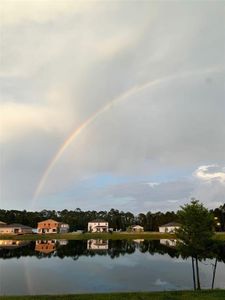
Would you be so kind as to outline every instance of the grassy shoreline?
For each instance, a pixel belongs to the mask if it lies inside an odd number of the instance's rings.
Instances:
[[[148,240],[159,239],[174,239],[176,238],[175,234],[171,234],[155,232],[143,232],[139,233],[121,232],[115,232],[113,233],[78,233],[56,234],[38,234],[16,235],[0,235],[0,240],[30,240],[28,241],[37,240],[58,240],[62,239],[71,240],[84,240],[93,239],[114,240],[121,240],[125,239],[129,240],[138,239],[144,239]],[[214,238],[217,240],[225,240],[225,232],[221,233],[216,233]]]
[[[187,300],[191,299],[198,300],[220,300],[225,299],[225,290],[204,290],[202,291],[175,291],[153,292],[146,292],[124,293],[118,293],[96,294],[86,294],[64,295],[54,295],[32,296],[0,296],[0,300],[28,300],[32,299],[39,300],[54,300],[52,299],[61,300],[93,300],[91,299],[100,300],[128,300],[126,299],[133,300]]]
[[[116,232],[112,233],[77,233],[55,234],[37,234],[15,235],[0,235],[0,239],[4,240],[8,239],[13,240],[41,240],[63,239],[70,240],[82,240],[95,239],[112,240],[133,239],[174,239],[175,235],[174,234],[170,234],[155,232],[132,233],[129,232]]]

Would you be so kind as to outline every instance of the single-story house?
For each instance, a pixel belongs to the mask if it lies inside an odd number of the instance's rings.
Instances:
[[[144,230],[144,228],[142,226],[138,225],[134,225],[132,226],[131,227],[131,231],[136,232],[143,232]]]
[[[52,219],[47,219],[49,220],[43,220],[45,221],[38,222],[37,231],[38,234],[42,234],[59,233],[67,233],[69,230],[69,225],[65,223],[59,222]]]
[[[96,239],[92,239],[87,241],[87,249],[90,250],[107,250],[108,248],[108,240]]]
[[[28,226],[20,224],[0,224],[0,234],[18,234],[31,234],[32,232],[32,228]]]
[[[104,221],[106,220],[97,219],[95,220],[94,220],[90,222],[88,222],[88,232],[108,232],[108,222]]]
[[[159,232],[162,233],[174,233],[176,229],[179,229],[180,227],[180,223],[172,222],[159,226]]]

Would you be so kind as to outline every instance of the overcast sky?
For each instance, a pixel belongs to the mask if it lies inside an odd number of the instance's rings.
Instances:
[[[0,118],[1,174],[1,190],[0,207],[7,209],[68,209],[103,210],[113,208],[135,212],[175,210],[195,196],[209,208],[216,207],[225,202],[225,1],[124,1],[22,0],[0,0],[1,17],[1,46],[0,78],[1,86]]]

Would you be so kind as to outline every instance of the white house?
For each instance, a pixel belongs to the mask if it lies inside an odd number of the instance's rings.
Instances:
[[[171,222],[169,223],[168,223],[164,225],[159,226],[159,232],[162,233],[175,233],[175,230],[180,228],[180,224],[175,222]]]
[[[105,221],[100,219],[95,219],[97,220],[94,220],[90,222],[88,222],[88,232],[108,232],[108,222]]]
[[[131,231],[136,232],[143,232],[144,230],[144,228],[142,226],[138,225],[134,225],[132,226],[131,227]]]

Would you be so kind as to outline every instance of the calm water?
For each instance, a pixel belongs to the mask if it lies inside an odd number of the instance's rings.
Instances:
[[[112,241],[91,240],[87,241],[44,241],[30,242],[8,241],[0,241],[0,295],[21,294],[50,294],[73,293],[81,293],[127,291],[149,291],[168,290],[193,289],[192,265],[190,258],[183,260],[178,254],[175,248],[175,241],[146,241],[142,240],[128,241]],[[202,288],[210,288],[212,283],[213,274],[215,259],[207,259],[199,263],[201,283]],[[225,288],[225,266],[224,262],[225,252],[225,247],[222,247],[216,270],[214,288]]]

